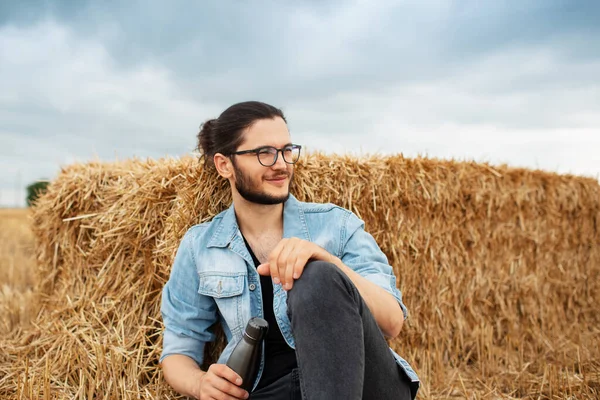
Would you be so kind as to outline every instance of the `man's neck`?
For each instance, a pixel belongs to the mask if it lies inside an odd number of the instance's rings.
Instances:
[[[239,196],[234,196],[234,206],[237,222],[242,234],[246,237],[256,238],[266,234],[271,234],[274,232],[282,232],[283,228],[283,203],[274,205],[263,205],[249,202]]]

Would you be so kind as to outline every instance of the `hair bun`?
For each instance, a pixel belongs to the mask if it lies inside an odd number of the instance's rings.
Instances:
[[[207,130],[205,131],[210,132],[215,131],[218,121],[217,119],[210,119],[206,121],[201,125],[201,131]]]
[[[198,151],[205,155],[212,154],[214,150],[215,143],[215,139],[217,128],[217,119],[210,119],[201,124],[199,132],[197,136],[198,142]]]

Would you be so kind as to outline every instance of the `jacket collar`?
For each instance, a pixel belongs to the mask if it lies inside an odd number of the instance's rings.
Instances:
[[[304,212],[299,201],[291,194],[284,204],[283,218],[284,238],[296,237],[310,241],[310,237],[306,221]],[[211,238],[207,246],[210,247],[231,247],[232,242],[241,242],[243,245],[243,241],[236,218],[233,203],[227,210],[223,212],[222,217],[219,221],[214,233]]]

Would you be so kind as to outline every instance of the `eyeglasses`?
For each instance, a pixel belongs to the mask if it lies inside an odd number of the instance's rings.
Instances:
[[[252,153],[256,154],[258,160],[260,164],[266,167],[273,166],[277,161],[279,152],[281,152],[284,161],[288,164],[295,164],[299,159],[301,147],[300,145],[291,144],[279,149],[272,146],[264,146],[254,149],[229,153],[232,155],[240,155]]]

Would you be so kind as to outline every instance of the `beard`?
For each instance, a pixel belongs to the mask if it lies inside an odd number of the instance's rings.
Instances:
[[[287,194],[279,196],[274,196],[264,192],[254,183],[250,177],[246,175],[233,163],[236,181],[235,184],[236,189],[242,198],[249,202],[262,205],[274,205],[284,203],[290,197],[290,189],[293,177],[293,173],[283,173],[275,176],[284,176],[289,177],[289,182]]]

